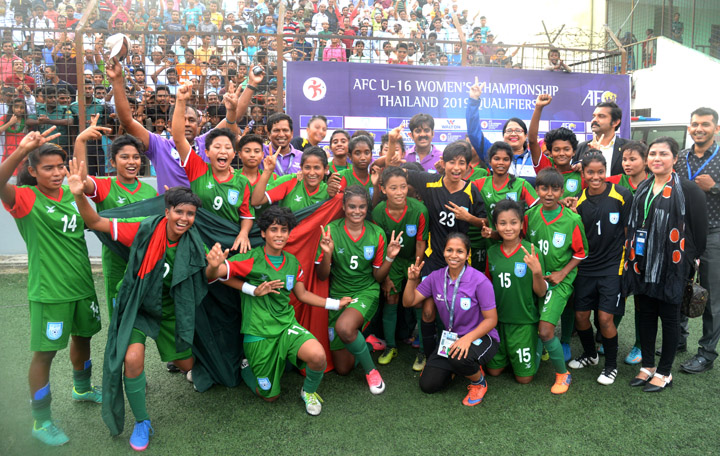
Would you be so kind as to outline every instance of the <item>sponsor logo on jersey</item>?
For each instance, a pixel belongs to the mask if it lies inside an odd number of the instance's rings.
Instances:
[[[487,195],[487,198],[491,198],[492,196],[492,192],[489,192],[485,195]]]
[[[468,297],[464,297],[460,299],[460,305],[461,309],[466,311],[470,309],[471,305],[471,299]]]
[[[531,230],[530,236],[532,237],[536,236],[537,231],[535,230]]]
[[[47,322],[46,335],[49,340],[58,340],[62,336],[63,328],[63,322]]]
[[[516,262],[515,264],[514,271],[515,275],[520,278],[524,277],[526,274],[527,268],[527,264],[523,262]]]
[[[257,379],[258,383],[258,385],[262,390],[267,391],[271,389],[271,383],[267,377],[263,377],[265,378],[259,378]]]
[[[293,275],[286,275],[286,289],[288,290],[292,290],[294,287],[295,280],[295,276]]]
[[[344,254],[344,248],[338,248],[338,254]]]
[[[578,187],[578,180],[573,178],[566,180],[566,184],[565,186],[567,191],[573,192],[577,191]]]
[[[238,201],[239,197],[239,190],[232,189],[228,189],[228,200],[229,204],[234,205],[236,205]]]
[[[268,276],[265,274],[263,274],[261,275],[259,280],[263,282],[267,280]]]
[[[405,233],[410,237],[414,237],[417,233],[417,225],[411,224],[407,224],[406,227]]]
[[[564,246],[566,237],[566,234],[562,233],[555,232],[553,236],[553,244],[556,248],[560,248]]]
[[[616,224],[619,222],[619,216],[620,216],[619,212],[613,212],[609,213],[609,219],[610,223],[615,225]]]
[[[364,257],[366,260],[370,260],[374,257],[375,251],[375,246],[363,246]]]
[[[506,199],[514,201],[517,201],[517,192],[508,192],[506,195]]]
[[[436,301],[444,301],[443,295],[438,293],[436,296]]]
[[[55,213],[55,207],[54,205],[52,206],[45,206],[47,210],[47,213]]]
[[[296,195],[295,197],[295,201],[297,202],[301,202],[302,200],[302,199],[301,195]]]
[[[126,198],[119,196],[116,202],[120,205],[124,205],[126,202]]]
[[[211,183],[210,181],[206,187],[207,189],[211,189],[215,187],[214,186],[212,182]]]

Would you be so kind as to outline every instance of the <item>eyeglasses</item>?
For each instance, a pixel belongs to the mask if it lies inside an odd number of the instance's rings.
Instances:
[[[523,134],[525,133],[523,129],[518,128],[516,129],[506,129],[505,132],[507,134]]]

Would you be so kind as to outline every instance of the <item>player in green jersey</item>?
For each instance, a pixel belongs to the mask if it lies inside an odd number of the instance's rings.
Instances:
[[[91,176],[85,180],[84,193],[94,201],[98,212],[111,208],[123,206],[157,196],[157,190],[149,185],[141,182],[137,177],[142,165],[141,158],[142,143],[131,135],[123,135],[114,139],[110,147],[111,158],[110,163],[117,171],[117,177],[106,178]],[[124,274],[127,262],[104,245],[102,249],[102,261],[109,320],[112,316],[113,310],[116,304],[117,287]],[[81,162],[86,162],[86,143],[91,140],[100,140],[102,136],[110,133],[112,129],[96,126],[99,114],[92,117],[91,126],[79,134],[75,141],[74,156]]]
[[[178,88],[172,123],[173,140],[191,185],[191,189],[197,194],[209,210],[220,216],[240,225],[240,229],[231,250],[243,253],[251,248],[248,236],[253,223],[254,210],[250,205],[250,183],[247,178],[233,169],[231,163],[235,156],[235,142],[233,133],[226,129],[213,129],[206,138],[206,153],[210,161],[209,165],[192,151],[190,144],[185,136],[184,115],[187,103],[192,93],[192,83],[189,82]]]
[[[162,361],[172,361],[181,370],[190,371],[195,363],[190,347],[194,326],[194,308],[204,296],[206,291],[197,288],[204,284],[205,277],[215,278],[220,276],[218,270],[229,254],[217,242],[208,253],[193,226],[197,210],[202,204],[201,199],[185,187],[173,187],[165,193],[165,217],[148,217],[139,222],[125,222],[101,217],[89,204],[83,193],[86,176],[85,165],[74,159],[70,162],[69,186],[80,214],[89,229],[110,234],[113,239],[131,248],[130,259],[142,257],[141,263],[132,259],[129,266],[134,268],[123,279],[119,295],[128,299],[119,303],[111,329],[118,328],[113,338],[109,336],[105,359],[105,382],[114,383],[115,379],[108,378],[114,372],[109,363],[109,353],[121,352],[125,354],[118,362],[124,365],[125,394],[136,421],[129,445],[138,452],[147,448],[153,430],[147,410],[145,396],[146,383],[144,367],[146,338],[149,334],[154,338]],[[148,290],[160,281],[163,290],[159,293]],[[192,277],[200,271],[202,276],[198,282],[186,276]],[[190,306],[192,318],[183,312]],[[205,255],[205,259],[198,261],[196,255]],[[182,335],[190,333],[190,342]],[[107,420],[106,411],[104,407],[103,418]],[[109,403],[105,405],[109,410],[113,405]]]
[[[353,164],[352,168],[345,169],[331,176],[328,181],[329,188],[337,188],[341,190],[353,185],[359,185],[365,188],[370,194],[371,199],[373,198],[374,190],[370,174],[370,165],[372,161],[372,153],[374,146],[373,140],[369,136],[361,135],[352,138],[348,146],[350,158]]]
[[[321,148],[316,146],[309,146],[303,153],[301,159],[301,172],[297,174],[293,173],[284,175],[276,179],[272,184],[268,186],[268,179],[275,169],[277,153],[266,156],[264,160],[264,169],[253,191],[251,204],[255,206],[268,203],[277,203],[282,207],[287,207],[293,211],[296,211],[335,196],[338,190],[329,188],[324,179],[328,169],[327,156]]]
[[[550,391],[554,394],[562,394],[566,392],[571,382],[571,377],[566,368],[562,346],[554,334],[555,327],[573,290],[573,282],[577,273],[577,265],[587,257],[588,248],[582,222],[579,216],[571,210],[559,204],[563,191],[563,178],[559,171],[553,168],[547,168],[538,173],[536,184],[537,191],[541,204],[534,206],[525,215],[526,239],[533,243],[544,258],[546,270],[545,278],[550,285],[540,312],[539,334],[556,370],[556,381]]]
[[[622,147],[622,163],[624,174],[615,175],[607,178],[607,182],[617,184],[626,188],[634,195],[638,185],[648,177],[647,166],[647,155],[648,147],[642,141],[627,141]],[[635,333],[635,341],[630,351],[625,359],[625,363],[631,365],[642,363],[642,355],[640,347],[639,326],[639,314],[634,311]],[[614,325],[618,328],[623,316],[619,315],[614,315]]]
[[[84,235],[84,226],[67,186],[63,185],[66,154],[60,147],[48,142],[60,136],[51,127],[42,133],[30,132],[22,140],[15,151],[0,164],[0,196],[4,206],[13,217],[26,244],[28,253],[28,299],[30,303],[31,336],[30,348],[33,353],[28,375],[33,419],[32,436],[49,445],[62,445],[68,441],[66,434],[54,424],[51,414],[50,369],[57,351],[66,348],[71,337],[70,358],[73,368],[73,400],[102,402],[102,394],[91,383],[90,340],[101,328],[100,315]],[[17,186],[8,184],[8,180],[27,157],[19,173]]]
[[[321,227],[323,234],[319,244],[316,273],[320,280],[331,278],[329,294],[333,298],[348,296],[355,298],[344,310],[329,312],[329,339],[336,373],[347,376],[354,366],[356,357],[364,369],[370,390],[374,395],[384,392],[385,385],[373,362],[361,331],[367,326],[377,309],[380,288],[401,248],[400,241],[401,233],[392,233],[387,244],[382,229],[365,220],[369,205],[368,193],[362,186],[351,186],[345,189],[343,200],[344,218],[332,222],[325,227]]]
[[[263,170],[259,168],[263,161],[264,153],[263,146],[264,144],[261,136],[254,134],[246,134],[240,139],[237,146],[238,152],[242,166],[238,171],[247,178],[250,184],[251,194],[259,181]],[[254,206],[255,216],[258,217],[270,204],[263,204],[265,205]],[[274,182],[278,177],[274,172],[269,179],[269,183]]]
[[[534,245],[521,238],[523,223],[523,210],[518,202],[511,200],[501,200],[496,204],[492,213],[492,222],[502,239],[502,243],[494,243],[488,248],[486,274],[492,280],[498,312],[498,330],[500,337],[500,349],[487,366],[489,376],[499,376],[507,365],[511,366],[517,382],[523,384],[531,382],[538,367],[538,325],[539,317],[538,298],[544,297],[548,288],[548,283],[544,280],[543,271],[544,262],[540,254],[536,252]]]
[[[296,223],[295,218],[289,208],[273,206],[264,211],[257,222],[266,245],[257,247],[244,254],[235,255],[228,260],[227,267],[221,266],[219,270],[220,277],[227,275],[230,279],[225,284],[243,290],[242,308],[243,318],[241,331],[244,335],[244,348],[249,366],[242,369],[242,378],[255,394],[270,402],[279,398],[281,380],[287,359],[299,368],[306,368],[306,377],[300,394],[305,403],[307,414],[318,415],[321,411],[321,399],[316,392],[326,368],[326,357],[324,349],[314,336],[296,321],[294,308],[290,304],[290,292],[294,293],[298,300],[309,305],[338,310],[346,307],[351,302],[351,297],[344,297],[339,300],[322,298],[306,290],[302,268],[295,256],[283,250]],[[244,284],[232,278],[241,277]]]
[[[373,221],[382,228],[388,238],[394,232],[403,234],[399,237],[402,248],[391,267],[388,276],[383,282],[382,289],[386,299],[382,315],[382,324],[387,347],[379,358],[378,363],[382,365],[389,364],[392,359],[398,356],[398,351],[395,338],[395,330],[397,322],[397,305],[407,278],[407,269],[418,257],[422,259],[427,246],[428,230],[428,215],[427,208],[417,200],[407,197],[408,189],[407,177],[405,171],[397,167],[388,167],[383,172],[380,188],[383,194],[387,196],[387,200],[380,203],[373,210]],[[414,309],[418,320],[420,320],[422,309],[418,307]]]
[[[348,147],[350,140],[350,136],[346,130],[338,129],[332,132],[330,139],[330,152],[332,155],[332,159],[329,165],[330,173],[334,174],[347,169],[352,169],[352,163],[348,158]]]

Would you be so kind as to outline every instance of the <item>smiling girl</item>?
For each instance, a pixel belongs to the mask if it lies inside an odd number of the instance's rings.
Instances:
[[[350,136],[345,130],[339,129],[333,132],[330,139],[330,151],[332,155],[332,159],[330,163],[330,173],[337,173],[346,169],[352,169],[352,163],[348,159],[348,147],[350,140]]]

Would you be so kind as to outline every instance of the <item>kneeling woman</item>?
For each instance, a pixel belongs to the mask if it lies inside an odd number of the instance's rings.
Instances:
[[[448,385],[454,374],[466,376],[470,381],[469,392],[463,401],[463,405],[472,406],[481,403],[488,388],[482,366],[492,359],[499,347],[499,337],[495,327],[498,320],[492,283],[479,271],[466,266],[470,250],[470,239],[464,234],[456,232],[448,235],[443,254],[448,266],[432,272],[420,283],[420,272],[424,264],[419,260],[408,269],[408,279],[403,298],[403,306],[412,307],[432,296],[435,301],[427,300],[423,309],[422,330],[427,359],[427,363],[420,378],[420,388],[427,393],[435,393]],[[437,311],[445,328],[439,342],[435,341],[436,330],[434,320]]]

